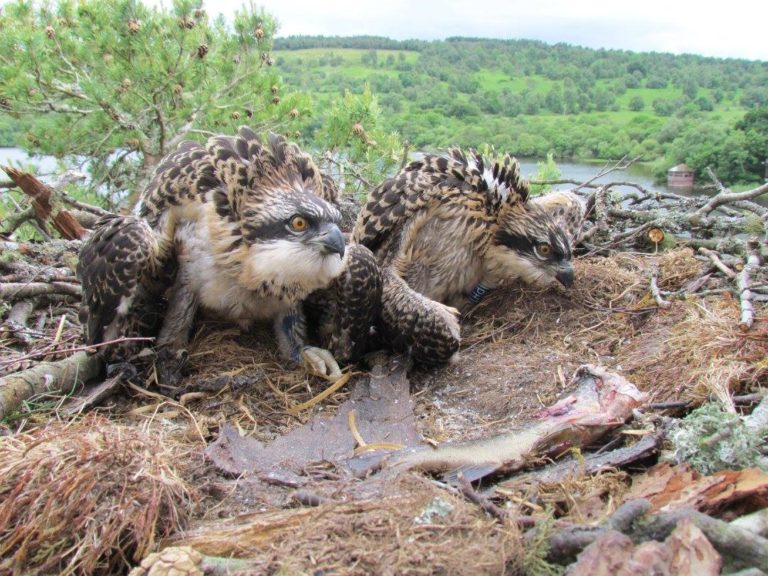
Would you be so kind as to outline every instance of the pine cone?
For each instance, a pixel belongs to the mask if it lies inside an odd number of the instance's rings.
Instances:
[[[355,123],[352,128],[352,133],[357,136],[362,136],[365,134],[365,130],[362,124],[360,123]]]
[[[264,35],[264,33],[263,29],[259,26],[255,28],[254,33],[255,37],[259,40],[263,39]]]
[[[197,54],[198,58],[203,59],[205,58],[209,51],[209,48],[207,44],[203,43],[204,44],[200,44],[197,50]]]
[[[273,95],[277,95],[279,91],[279,86],[277,85],[272,85],[271,87],[271,91]]]
[[[290,117],[293,119],[295,119],[299,117],[300,113],[298,109],[296,108],[292,108],[289,113]]]
[[[241,117],[240,112],[236,111],[233,111],[230,116],[233,120],[237,120]]]
[[[12,108],[10,99],[6,97],[2,96],[0,96],[0,109],[7,111],[11,111]]]
[[[186,547],[169,547],[159,552],[150,554],[141,562],[140,566],[131,570],[128,576],[203,576],[204,572],[201,568],[203,558],[201,554],[192,548]]]
[[[56,35],[55,30],[52,26],[48,25],[45,29],[46,36],[50,39],[54,39]]]
[[[135,19],[131,19],[128,23],[128,29],[129,33],[133,35],[139,32],[141,28],[141,24],[139,20]]]
[[[280,97],[278,96],[274,96],[272,99],[272,103],[275,105],[279,104],[280,102]]]

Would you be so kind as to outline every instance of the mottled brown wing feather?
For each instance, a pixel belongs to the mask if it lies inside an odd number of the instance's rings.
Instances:
[[[133,322],[132,316],[136,314],[137,299],[142,284],[144,289],[158,275],[157,242],[151,229],[144,220],[130,216],[108,216],[101,219],[92,235],[85,243],[80,252],[77,271],[82,283],[83,297],[80,313],[81,321],[86,328],[86,339],[89,344],[104,342],[105,332],[115,321],[118,334],[125,336],[129,331],[123,322]]]
[[[369,332],[381,310],[382,283],[381,272],[374,255],[364,246],[353,244],[347,248],[345,271],[328,287],[310,294],[303,304],[312,337],[318,341],[319,345],[330,350],[338,361],[357,361],[366,351],[366,346],[369,340]]]
[[[397,234],[398,229],[416,213],[433,203],[479,203],[490,213],[496,213],[503,202],[511,203],[526,200],[528,196],[528,186],[521,176],[518,162],[507,154],[489,163],[474,151],[465,153],[458,149],[451,149],[447,156],[426,155],[421,159],[410,163],[394,176],[386,180],[370,193],[367,203],[360,212],[353,234],[353,240],[376,252],[388,237]]]

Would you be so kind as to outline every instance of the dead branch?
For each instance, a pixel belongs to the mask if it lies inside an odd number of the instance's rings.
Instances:
[[[42,362],[29,369],[0,378],[0,419],[4,418],[19,408],[24,401],[34,396],[45,393],[51,393],[56,394],[82,384],[98,375],[103,365],[102,360],[96,355],[80,352],[65,359],[53,362]]]
[[[650,540],[663,541],[675,528],[679,522],[685,519],[689,520],[701,530],[719,553],[729,558],[736,567],[755,566],[763,570],[768,570],[768,540],[740,527],[714,518],[689,507],[669,512],[662,512],[644,519],[643,517],[651,507],[645,499],[629,501],[622,505],[604,525],[596,527],[570,526],[556,531],[548,537],[549,546],[548,561],[563,564],[571,563],[578,553],[602,535],[612,530],[618,531],[631,537],[636,544]],[[536,528],[526,533],[525,538],[530,542],[536,537]]]
[[[719,553],[730,558],[738,568],[757,567],[764,571],[768,571],[768,539],[763,538],[749,531],[715,518],[691,508],[682,508],[671,512],[660,513],[641,523],[636,531],[630,536],[637,542],[653,539],[661,540],[667,537],[682,519],[688,519],[701,530]]]
[[[736,272],[735,272],[722,262],[718,253],[703,246],[699,246],[698,251],[699,253],[707,257],[711,262],[713,266],[719,270],[725,275],[729,278],[733,278],[736,276]]]
[[[754,199],[768,192],[768,183],[747,191],[735,193],[731,191],[722,184],[712,170],[709,167],[707,170],[710,177],[716,185],[719,191],[716,195],[709,200],[705,205],[689,216],[689,220],[693,225],[698,225],[704,217],[717,208],[725,204]]]
[[[80,285],[67,282],[54,282],[50,283],[36,282],[21,283],[11,282],[6,283],[0,283],[0,299],[9,300],[16,300],[29,298],[46,294],[65,294],[77,298],[81,298],[82,292]]]
[[[510,518],[506,511],[500,508],[487,498],[478,493],[474,488],[469,480],[459,471],[457,478],[460,491],[469,501],[480,507],[483,511],[503,524]]]
[[[58,354],[69,354],[79,352],[91,352],[98,348],[103,347],[122,342],[131,341],[151,341],[155,339],[151,337],[125,337],[106,341],[96,344],[90,345],[86,345],[70,348],[60,350],[56,350],[48,348],[19,357],[8,360],[0,360],[0,367],[31,359]]]
[[[650,279],[650,292],[653,297],[659,308],[663,308],[665,309],[669,308],[672,304],[668,301],[663,298],[660,292],[658,285],[658,270],[656,266],[651,270]]]
[[[753,302],[753,293],[750,289],[751,283],[751,275],[760,266],[759,247],[756,242],[749,241],[748,246],[748,253],[745,259],[745,264],[742,270],[736,278],[736,282],[740,300],[741,315],[739,325],[740,330],[745,332],[750,329],[754,321],[755,312]]]
[[[45,184],[32,175],[6,165],[3,169],[23,192],[31,198],[32,206],[39,221],[44,222],[49,220],[64,239],[79,239],[85,237],[86,231],[68,211],[62,207],[53,188]]]
[[[731,526],[736,526],[742,528],[760,536],[764,537],[768,536],[768,508],[764,508],[753,513],[742,516],[731,522]]]
[[[76,208],[84,212],[87,212],[99,217],[112,214],[112,213],[102,208],[73,199],[67,194],[62,192],[60,195],[62,202],[74,208]]]

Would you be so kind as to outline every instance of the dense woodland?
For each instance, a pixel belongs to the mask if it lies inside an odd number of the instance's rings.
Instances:
[[[386,38],[291,37],[275,39],[276,66],[286,82],[310,93],[319,104],[344,91],[361,92],[368,83],[382,106],[385,125],[419,148],[441,147],[456,144],[479,146],[487,144],[524,156],[543,157],[551,151],[558,158],[618,158],[629,154],[658,164],[660,174],[673,163],[686,162],[701,172],[709,165],[729,183],[760,180],[768,136],[768,63],[696,56],[589,49],[564,44],[550,45],[538,41],[453,38],[442,41],[396,41]],[[322,105],[318,106],[313,126],[323,125]]]

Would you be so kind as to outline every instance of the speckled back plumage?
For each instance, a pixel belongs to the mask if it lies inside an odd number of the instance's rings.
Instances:
[[[358,218],[352,239],[372,249],[384,269],[383,316],[386,331],[393,341],[403,342],[417,361],[430,364],[443,362],[454,354],[459,344],[458,309],[476,300],[470,296],[479,289],[482,293],[508,279],[518,277],[530,282],[556,278],[565,284],[572,282],[571,245],[553,205],[529,200],[529,184],[522,178],[518,161],[508,155],[488,160],[474,151],[464,152],[453,148],[446,156],[428,155],[411,163],[372,191]]]
[[[529,192],[528,184],[521,176],[519,162],[507,155],[488,163],[475,151],[464,152],[459,149],[451,149],[447,156],[425,155],[422,159],[411,162],[393,177],[386,180],[369,194],[368,200],[360,212],[353,234],[353,240],[366,246],[377,254],[392,252],[390,244],[398,238],[398,233],[408,221],[421,211],[443,206],[458,213],[466,213],[466,218],[483,223],[492,223],[504,203],[511,204],[527,199]]]

